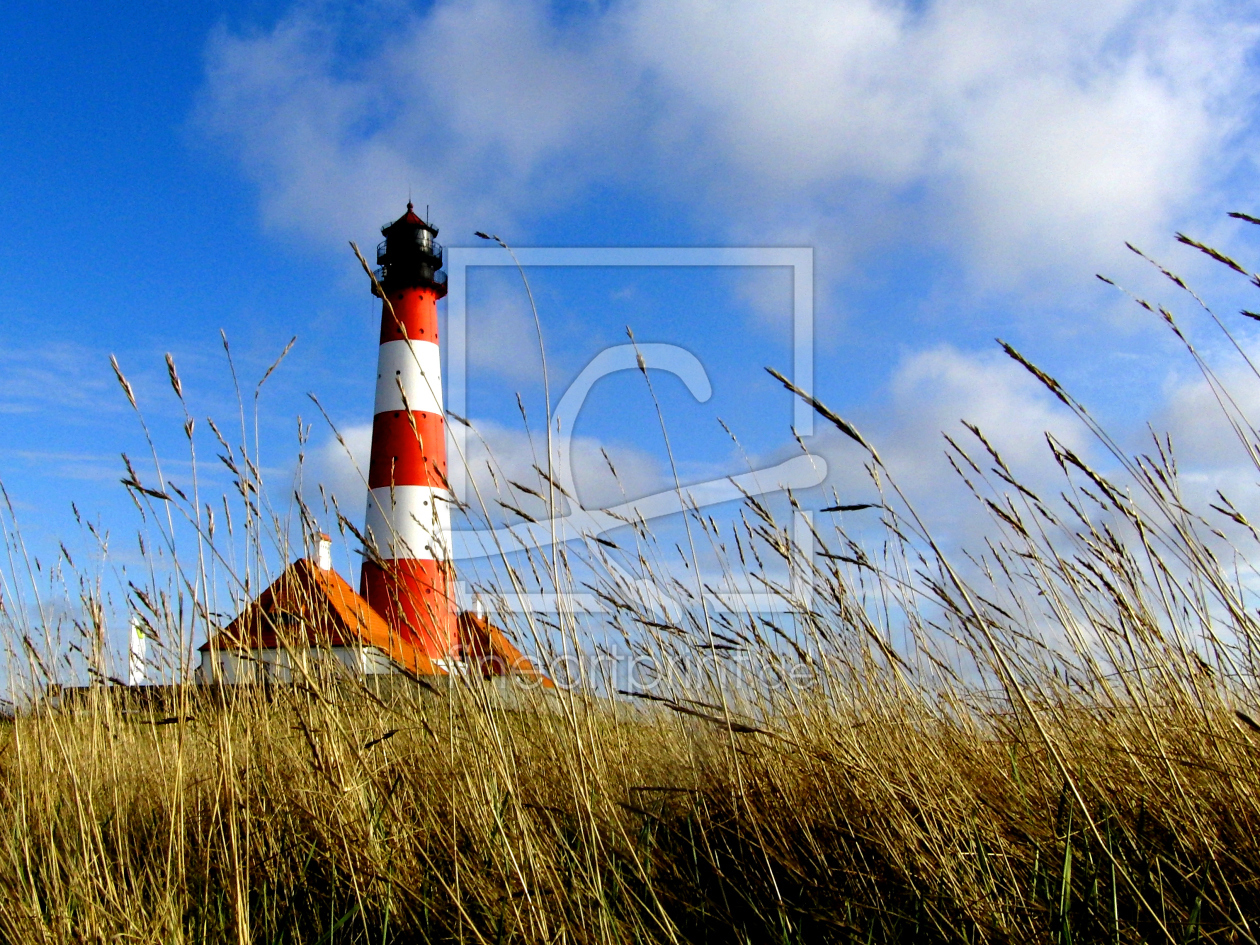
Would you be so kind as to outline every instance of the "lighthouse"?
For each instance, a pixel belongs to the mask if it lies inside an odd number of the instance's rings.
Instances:
[[[304,679],[317,669],[335,669],[333,679],[348,673],[362,680],[391,677],[468,679],[511,676],[554,690],[556,684],[530,662],[479,606],[472,612],[457,612],[451,558],[450,507],[455,501],[448,484],[437,303],[447,293],[442,248],[436,241],[437,229],[417,215],[409,201],[405,215],[383,228],[373,292],[383,296],[375,395],[364,556],[358,595],[333,567],[331,537],[320,533],[313,556],[296,559],[226,626],[212,634],[202,646],[197,678],[208,685],[291,683],[299,665]]]
[[[381,229],[384,237],[377,250],[378,276],[383,295],[365,534],[370,545],[361,572],[361,594],[402,639],[419,649],[439,667],[446,668],[460,658],[460,638],[450,559],[450,494],[447,472],[437,301],[447,293],[442,248],[436,241],[437,229],[417,215],[409,201],[405,215]]]

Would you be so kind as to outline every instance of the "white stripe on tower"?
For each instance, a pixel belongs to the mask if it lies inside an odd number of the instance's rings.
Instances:
[[[429,341],[399,340],[380,344],[374,414],[405,410],[442,414],[442,391],[440,349],[437,344]]]
[[[407,485],[371,489],[365,525],[378,553],[383,559],[430,559],[440,561],[449,561],[450,531],[449,492],[441,487]]]

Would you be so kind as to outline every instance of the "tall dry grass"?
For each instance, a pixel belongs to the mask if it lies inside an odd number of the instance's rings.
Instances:
[[[292,684],[209,695],[189,683],[190,646],[299,551],[286,536],[311,537],[318,516],[297,500],[275,512],[259,475],[256,439],[232,444],[215,428],[238,491],[216,524],[198,493],[127,473],[154,556],[149,583],[130,587],[129,607],[147,622],[183,683],[165,703],[120,697],[102,655],[107,608],[99,578],[75,574],[67,560],[54,570],[78,605],[65,632],[22,577],[20,535],[10,532],[3,619],[27,700],[0,737],[0,938],[11,942],[890,942],[891,941],[1255,941],[1260,916],[1260,724],[1256,709],[1257,584],[1248,564],[1256,531],[1228,498],[1194,510],[1181,489],[1171,444],[1157,439],[1145,455],[1129,456],[1052,377],[1007,349],[1095,433],[1107,476],[1052,439],[1046,457],[1062,474],[1061,496],[1042,497],[1019,481],[978,429],[947,442],[957,471],[993,518],[992,538],[969,558],[940,547],[861,434],[820,404],[817,410],[865,448],[883,498],[881,534],[850,535],[836,528],[813,537],[820,551],[811,561],[768,507],[751,498],[733,530],[693,510],[686,517],[687,559],[705,558],[707,579],[678,572],[643,523],[630,523],[631,538],[536,554],[507,573],[505,593],[535,581],[563,598],[584,583],[601,596],[610,613],[595,626],[571,612],[523,616],[510,629],[546,664],[619,636],[623,649],[655,671],[617,698],[598,671],[560,695],[508,693],[463,680],[413,697],[382,696],[362,681],[315,666]],[[786,615],[720,611],[703,600],[697,581],[710,580],[716,566],[790,604]],[[72,643],[99,684],[75,700],[43,697]],[[1253,460],[1260,452],[1255,431],[1210,367],[1187,342]],[[685,604],[670,616],[655,607],[642,588],[656,586]],[[1172,314],[1148,306],[1183,338]]]

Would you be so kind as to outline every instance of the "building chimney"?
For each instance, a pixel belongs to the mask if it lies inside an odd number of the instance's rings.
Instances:
[[[138,614],[132,614],[129,637],[128,682],[128,686],[138,686],[146,683],[146,674],[147,639],[144,632],[144,623]]]
[[[370,464],[366,535],[371,548],[361,572],[361,594],[403,639],[413,642],[435,661],[458,659],[458,631],[449,560],[450,535],[445,430],[436,302],[446,294],[446,275],[442,270],[442,248],[435,240],[437,229],[417,216],[409,202],[405,215],[381,230],[385,238],[377,250],[378,275],[384,294]]]
[[[327,571],[332,570],[331,551],[331,536],[325,533],[320,533],[317,546],[317,563],[320,570]]]

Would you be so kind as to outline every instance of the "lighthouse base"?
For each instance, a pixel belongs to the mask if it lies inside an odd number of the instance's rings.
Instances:
[[[460,639],[449,566],[440,561],[399,559],[380,564],[370,561],[364,563],[361,575],[361,595],[401,639],[415,646],[433,661],[454,661],[460,657]]]

